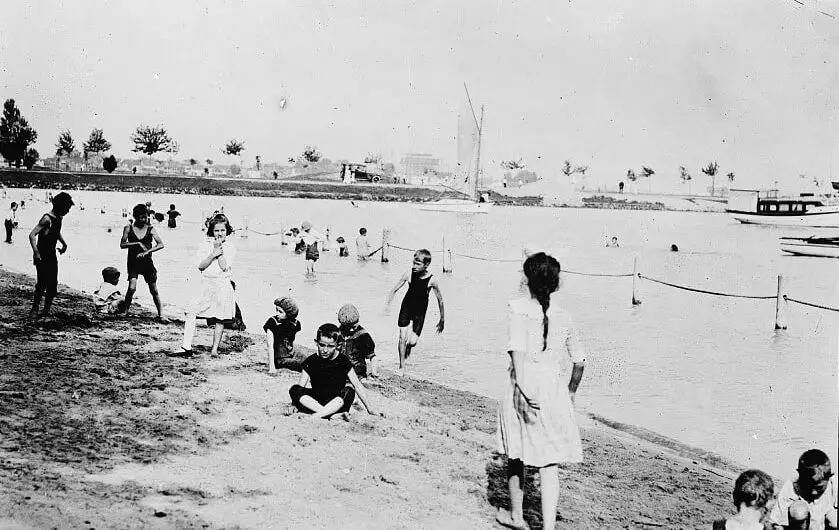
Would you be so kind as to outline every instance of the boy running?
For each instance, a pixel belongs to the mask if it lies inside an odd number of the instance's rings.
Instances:
[[[414,254],[411,272],[405,272],[388,295],[387,305],[389,306],[395,294],[404,284],[408,282],[408,289],[402,302],[398,319],[399,335],[398,349],[399,355],[399,375],[403,376],[407,359],[410,355],[412,349],[417,343],[423,327],[428,305],[429,292],[433,290],[437,298],[440,317],[436,329],[437,333],[443,333],[445,316],[443,297],[438,282],[428,270],[431,260],[431,253],[426,249],[419,249]]]
[[[56,253],[56,245],[60,242],[62,246],[58,250],[59,254],[64,254],[68,247],[61,233],[63,217],[68,214],[73,204],[71,196],[63,191],[52,198],[52,210],[44,214],[29,235],[30,244],[33,250],[33,262],[36,268],[37,276],[33,303],[29,315],[33,316],[38,315],[38,311],[42,297],[44,298],[44,306],[39,316],[48,316],[54,298],[57,292],[58,276],[58,263]]]

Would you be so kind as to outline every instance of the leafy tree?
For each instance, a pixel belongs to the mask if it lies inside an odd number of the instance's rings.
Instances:
[[[522,158],[517,159],[519,160],[514,160],[502,161],[500,164],[502,168],[512,171],[522,169],[523,169],[527,166],[523,162]]]
[[[581,173],[584,177],[589,168],[590,167],[582,165],[581,166],[573,165],[570,160],[565,160],[561,169],[563,174],[569,177],[576,173]]]
[[[31,170],[40,158],[38,151],[34,148],[28,148],[23,158],[23,165],[29,170]]]
[[[55,145],[56,149],[56,156],[71,156],[75,149],[75,144],[71,134],[69,130],[64,130],[66,131],[61,132]]]
[[[628,169],[626,175],[627,179],[631,181],[631,182],[635,182],[638,178],[638,177],[633,169]]]
[[[735,173],[733,172],[729,172],[727,175],[728,179],[730,183],[733,183],[735,179]]]
[[[116,169],[118,165],[117,160],[113,154],[109,156],[104,158],[103,161],[103,167],[108,173],[112,173]]]
[[[189,164],[194,167],[194,166],[198,164],[198,160],[194,158],[190,158],[189,160]]]
[[[227,143],[222,151],[225,155],[239,156],[245,149],[245,143],[234,138],[227,142]]]
[[[213,165],[213,163],[214,163],[212,159],[206,159],[206,161],[205,161],[207,165]]]
[[[310,146],[306,145],[302,154],[303,159],[310,163],[317,163],[321,159],[322,155],[318,150],[316,146]]]
[[[646,166],[642,166],[642,168],[639,177],[644,178],[648,178],[655,174],[655,172],[653,169]]]
[[[692,176],[683,165],[679,167],[680,173],[680,180],[681,178],[683,184],[688,181],[692,180]]]
[[[104,138],[102,129],[94,128],[91,132],[88,141],[83,144],[84,153],[95,153],[97,154],[109,151],[112,147],[111,143]]]
[[[135,147],[131,150],[152,156],[159,152],[177,153],[179,149],[178,144],[170,137],[165,129],[161,126],[152,127],[144,125],[140,125],[130,137],[130,141],[134,143]]]
[[[27,148],[37,140],[37,133],[22,116],[13,99],[7,99],[4,104],[3,114],[0,120],[0,153],[10,166],[14,163],[19,168],[22,161],[27,152]]]
[[[234,164],[229,167],[231,175],[236,176],[240,175],[241,173],[241,169],[238,165]]]
[[[701,171],[712,178],[711,196],[715,196],[715,175],[718,173],[719,167],[718,163],[715,161],[711,161],[707,166],[702,168]]]
[[[382,157],[381,153],[375,153],[371,152],[367,154],[367,155],[364,159],[364,163],[375,164],[377,164],[381,162]]]

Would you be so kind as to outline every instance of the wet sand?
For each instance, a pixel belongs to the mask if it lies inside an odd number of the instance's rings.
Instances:
[[[260,336],[243,333],[226,334],[218,358],[209,358],[210,330],[200,326],[196,338],[198,355],[190,360],[166,356],[179,342],[182,323],[158,324],[141,308],[126,319],[94,315],[89,296],[61,285],[52,316],[32,321],[26,318],[34,283],[33,278],[0,269],[0,511],[0,528],[500,528],[493,520],[497,506],[508,507],[504,459],[494,453],[496,401],[478,395],[388,373],[368,385],[374,404],[387,415],[373,418],[357,407],[346,420],[318,421],[300,414],[282,415],[288,388],[299,374],[283,370],[271,377],[264,366],[265,348]],[[585,462],[562,467],[558,528],[707,528],[714,519],[730,512],[730,491],[737,468],[728,462],[632,427],[581,417]],[[540,528],[538,476],[532,469],[527,482],[526,517],[533,528]]]

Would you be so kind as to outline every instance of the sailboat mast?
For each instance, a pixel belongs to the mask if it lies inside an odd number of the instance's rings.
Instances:
[[[480,121],[478,125],[477,153],[476,157],[474,186],[473,198],[476,200],[478,199],[478,190],[480,174],[480,160],[481,154],[482,132],[482,126],[484,114],[484,107],[485,106],[481,105],[481,110]]]

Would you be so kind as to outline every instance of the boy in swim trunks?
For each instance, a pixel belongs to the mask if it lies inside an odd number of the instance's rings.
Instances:
[[[37,277],[33,302],[29,315],[33,317],[37,315],[44,316],[49,314],[53,300],[57,293],[58,275],[58,262],[56,254],[56,244],[61,243],[58,253],[64,254],[68,247],[61,233],[63,220],[74,204],[70,195],[65,192],[61,192],[51,198],[52,209],[43,215],[29,235],[30,244],[33,250],[33,262],[36,268]],[[42,297],[44,301],[44,305],[40,315],[38,311]]]
[[[157,310],[159,320],[163,320],[162,311],[162,305],[156,285],[157,277],[157,271],[152,260],[152,253],[164,248],[164,243],[149,221],[149,206],[142,204],[137,204],[132,210],[134,222],[125,226],[119,248],[128,249],[127,265],[129,285],[125,296],[124,309],[124,314],[128,314],[132,300],[137,288],[138,277],[142,275],[147,284]]]
[[[398,324],[400,336],[398,345],[399,357],[399,375],[404,375],[406,360],[410,356],[412,349],[417,343],[423,327],[428,305],[429,292],[433,290],[437,299],[440,317],[436,327],[437,334],[444,330],[445,315],[443,298],[438,282],[428,270],[431,260],[431,253],[426,249],[419,249],[414,254],[411,272],[405,272],[388,295],[387,305],[389,306],[395,294],[404,284],[408,282],[408,289],[402,302],[398,319]]]

